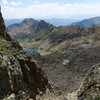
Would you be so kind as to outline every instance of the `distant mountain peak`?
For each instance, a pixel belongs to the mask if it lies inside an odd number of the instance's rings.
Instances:
[[[99,25],[100,23],[100,17],[98,16],[99,17],[88,18],[90,19],[85,19],[81,21],[72,23],[71,25],[75,25],[87,27],[94,25]]]
[[[48,23],[43,20],[38,21],[33,19],[34,18],[27,18],[25,19],[20,23],[18,24],[13,24],[8,27],[7,26],[7,30],[10,35],[21,34],[35,34],[39,32],[43,33],[44,34],[48,32],[46,31],[49,31],[54,30],[52,29],[56,27]]]
[[[25,25],[25,23],[34,22],[34,21],[37,22],[39,21],[32,19],[34,18],[27,18],[25,19],[20,23],[24,23]]]
[[[38,24],[39,27],[43,28],[48,26],[50,24],[44,21],[45,20],[40,20]]]
[[[40,23],[45,23],[45,21],[44,20],[40,20]]]

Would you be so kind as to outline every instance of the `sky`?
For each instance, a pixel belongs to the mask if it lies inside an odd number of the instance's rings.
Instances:
[[[58,18],[75,19],[80,19],[89,18],[93,17],[100,16],[100,0],[0,0],[0,4],[2,9],[3,17],[7,19],[18,18],[16,19],[27,18],[48,18],[46,19],[51,18]]]

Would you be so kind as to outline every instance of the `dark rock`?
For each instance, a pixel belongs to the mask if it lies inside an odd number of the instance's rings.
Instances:
[[[6,33],[5,29],[7,29],[5,27],[4,20],[3,20],[1,12],[0,13],[0,37],[2,37],[6,39],[7,40],[11,41],[12,40],[10,36]]]

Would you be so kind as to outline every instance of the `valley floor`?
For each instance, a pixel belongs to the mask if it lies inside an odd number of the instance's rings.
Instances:
[[[54,92],[53,93],[49,93],[48,95],[48,93],[42,97],[40,98],[42,99],[36,99],[39,100],[66,100],[67,94],[76,90],[80,85],[83,79],[84,75],[80,73],[71,71],[66,67],[68,66],[64,67],[63,65],[59,64],[51,64],[47,65],[42,68],[44,72],[45,72],[47,77],[48,77],[49,82],[51,83],[53,88],[54,88]]]
[[[81,82],[84,76],[82,75],[81,74],[81,73],[71,71],[66,67],[68,66],[64,67],[63,65],[52,64],[54,65],[50,65],[47,67],[43,67],[43,69],[47,76],[50,82],[53,83],[53,84],[55,88],[55,90],[58,90],[62,92],[62,93],[66,93],[71,92],[77,89]]]

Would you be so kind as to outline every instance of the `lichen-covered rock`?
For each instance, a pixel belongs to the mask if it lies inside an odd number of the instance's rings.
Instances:
[[[98,65],[94,65],[90,70],[84,79],[82,83],[82,84],[77,91],[72,93],[68,94],[67,99],[70,100],[100,100],[100,64],[96,64]]]
[[[0,14],[0,100],[28,100],[29,98],[33,98],[35,100],[35,95],[38,94],[38,91],[46,92],[45,91],[48,85],[48,79],[46,78],[44,73],[41,68],[37,67],[37,66],[30,56],[26,53],[25,53],[21,47],[18,42],[16,42],[12,39],[11,38],[5,31],[5,27],[3,19],[1,13]]]

